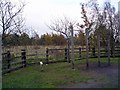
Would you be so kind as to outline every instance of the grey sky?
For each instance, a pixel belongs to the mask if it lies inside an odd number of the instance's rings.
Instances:
[[[54,19],[53,18],[57,19],[55,18],[60,18],[64,16],[66,16],[72,19],[72,20],[76,20],[80,22],[81,14],[80,16],[81,9],[80,2],[84,2],[89,0],[26,0],[27,4],[24,11],[24,15],[26,19],[26,25],[27,27],[31,27],[35,29],[39,34],[40,35],[45,33],[47,32],[49,33],[54,31],[50,30],[49,29],[45,24],[50,24],[50,20]],[[117,9],[118,7],[118,1],[120,0],[111,0],[112,5],[114,5]],[[98,0],[98,2],[102,5],[104,0]]]

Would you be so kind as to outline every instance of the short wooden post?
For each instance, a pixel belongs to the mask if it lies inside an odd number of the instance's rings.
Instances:
[[[46,64],[48,64],[48,60],[49,54],[48,55],[49,50],[50,49],[46,48]]]
[[[67,56],[68,52],[67,54],[67,48],[65,48],[65,59],[67,62]]]
[[[10,51],[7,51],[7,65],[8,63],[7,68],[9,73],[10,71],[9,68],[10,70],[10,66],[11,56]]]
[[[81,48],[79,48],[79,55],[80,61],[82,59],[81,50]]]
[[[21,52],[21,57],[23,64],[22,62],[24,68],[25,66],[26,68],[27,63],[26,62],[26,53],[25,49],[22,49]]]
[[[95,53],[95,48],[92,48],[92,56],[95,57],[96,56]]]

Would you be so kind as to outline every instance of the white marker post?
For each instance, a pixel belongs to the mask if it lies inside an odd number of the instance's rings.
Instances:
[[[41,71],[43,71],[43,62],[40,62]]]

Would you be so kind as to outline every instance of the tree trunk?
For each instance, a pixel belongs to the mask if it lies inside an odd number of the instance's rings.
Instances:
[[[116,56],[114,56],[115,48],[115,40],[113,34],[114,33],[112,33],[111,46],[111,56],[114,57]]]
[[[6,45],[5,40],[5,34],[2,34],[2,46],[5,46]]]
[[[97,36],[98,34],[98,67],[100,67],[100,34],[98,32]]]
[[[108,36],[108,65],[110,65],[110,33]]]
[[[86,29],[85,33],[86,31],[86,69],[90,68],[89,67],[88,58],[88,29]]]
[[[72,69],[74,69],[74,45],[73,32],[73,28],[71,26],[71,53],[72,65]]]
[[[70,39],[68,37],[68,51],[67,56],[67,60],[70,64]]]

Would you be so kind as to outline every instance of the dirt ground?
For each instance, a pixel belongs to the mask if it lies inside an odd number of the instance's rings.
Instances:
[[[118,64],[113,64],[109,66],[105,65],[103,65],[100,67],[95,66],[91,65],[89,69],[90,70],[83,70],[81,73],[84,75],[89,75],[93,77],[93,79],[91,80],[86,81],[88,82],[82,82],[77,84],[73,84],[63,88],[117,88],[119,87],[120,88],[119,84],[118,83],[119,79],[120,80],[118,77],[118,71],[119,73],[118,69],[119,71],[118,67],[119,69],[118,65],[119,66]]]

